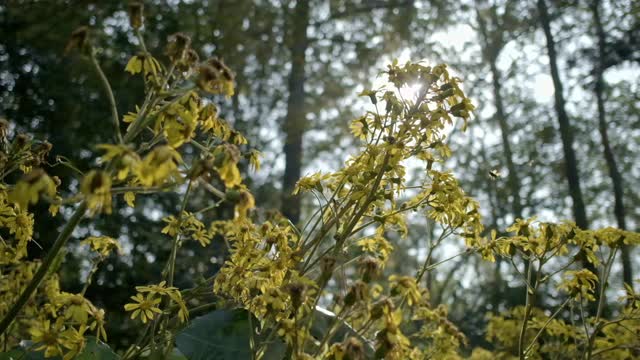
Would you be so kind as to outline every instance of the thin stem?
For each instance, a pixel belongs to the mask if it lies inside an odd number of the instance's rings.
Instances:
[[[138,39],[141,50],[145,53],[148,53],[145,43],[144,39],[140,30],[139,29],[135,29],[135,34]]]
[[[92,267],[88,275],[82,290],[81,289],[80,295],[84,296],[88,288],[92,282],[92,279],[97,270],[99,265],[101,261],[101,258],[96,258],[98,259],[94,259]]]
[[[174,240],[171,253],[168,264],[168,270],[167,279],[168,288],[173,286],[175,267],[175,263],[177,255],[177,251],[180,240],[180,235],[179,233],[175,236]],[[190,180],[187,187],[180,210],[179,216],[179,220],[181,223],[183,214],[185,210],[192,187],[192,181]]]
[[[113,124],[117,139],[120,144],[124,143],[120,130],[119,121],[118,111],[114,95],[112,89],[108,80],[101,68],[95,56],[95,53],[92,49],[90,52],[90,58],[93,65],[100,78],[102,84],[106,93],[110,104],[110,108],[112,119]]]
[[[529,351],[530,351],[536,342],[536,341],[546,328],[548,325],[560,312],[571,300],[571,298],[567,298],[555,312],[549,317],[545,323],[540,329],[524,352],[523,356],[526,356]]]
[[[531,292],[536,291],[530,286],[533,266],[532,262],[528,268],[527,275],[525,312],[523,321],[520,332],[518,344],[518,352],[520,360],[525,360],[525,353],[523,349],[529,316],[531,305]]]
[[[44,259],[40,267],[18,299],[7,313],[0,323],[0,334],[4,333],[15,318],[28,301],[45,277],[60,251],[64,247],[76,226],[77,226],[87,210],[86,202],[82,202],[78,207],[70,219],[64,227]]]

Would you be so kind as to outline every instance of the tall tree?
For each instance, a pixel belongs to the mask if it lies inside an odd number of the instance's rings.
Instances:
[[[513,2],[509,1],[506,6],[502,19],[499,18],[495,4],[488,9],[481,11],[478,7],[476,10],[478,24],[482,41],[482,51],[484,60],[489,64],[492,79],[491,83],[496,111],[494,116],[497,120],[501,131],[501,137],[505,160],[508,169],[507,182],[512,198],[511,203],[512,211],[515,218],[522,218],[522,204],[520,194],[520,180],[515,165],[511,142],[510,128],[504,106],[502,92],[502,76],[497,64],[498,58],[505,44],[504,19],[510,16],[510,6]],[[492,22],[491,30],[489,29],[483,13],[488,13]]]
[[[605,60],[607,55],[606,50],[606,38],[600,14],[600,0],[593,0],[590,5],[594,21],[598,50],[596,58],[596,65],[594,70],[595,80],[595,87],[594,89],[597,102],[598,122],[598,127],[601,139],[603,152],[613,186],[614,200],[614,212],[619,229],[627,230],[624,200],[623,179],[620,172],[611,146],[609,140],[604,94],[605,83],[604,78],[604,72],[606,68]],[[621,258],[623,270],[623,281],[633,287],[632,267],[629,247],[623,244],[621,248]]]
[[[558,59],[555,41],[551,29],[549,10],[545,0],[537,0],[537,4],[539,20],[545,35],[548,56],[551,75],[555,90],[554,95],[554,105],[558,119],[563,149],[566,177],[568,182],[569,192],[572,199],[572,205],[574,218],[577,226],[583,229],[588,229],[588,222],[580,184],[580,179],[577,160],[573,145],[573,132],[568,115],[566,111],[566,102],[564,97],[562,80],[561,80],[558,67]]]
[[[285,168],[283,177],[282,212],[294,223],[298,223],[300,216],[300,197],[292,195],[294,187],[301,174],[302,166],[303,137],[306,125],[305,98],[305,75],[306,53],[308,45],[307,29],[309,24],[309,1],[298,0],[294,9],[292,35],[290,50],[291,54],[291,69],[288,82],[289,95],[287,106],[287,112],[284,124],[285,136],[284,152],[285,156]]]

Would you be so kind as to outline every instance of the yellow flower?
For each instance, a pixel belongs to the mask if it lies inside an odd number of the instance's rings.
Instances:
[[[59,308],[66,306],[64,317],[66,319],[71,319],[76,322],[82,324],[86,324],[93,305],[80,294],[74,294],[63,292],[56,296],[53,303],[55,307]]]
[[[126,192],[124,195],[124,199],[128,206],[134,208],[135,206],[135,193],[133,192]]]
[[[123,145],[99,144],[96,149],[105,150],[105,154],[100,158],[100,162],[107,162],[116,161],[117,168],[118,170],[116,176],[117,180],[125,180],[134,167],[140,162],[140,158],[136,152],[131,147]]]
[[[160,63],[154,58],[150,55],[141,53],[132,57],[127,64],[125,70],[133,75],[142,72],[144,76],[145,80],[152,80],[157,82],[159,79],[159,74],[162,69]]]
[[[178,316],[181,322],[185,322],[188,318],[188,311],[186,305],[178,288],[174,287],[166,287],[166,281],[163,281],[158,284],[149,285],[145,286],[137,286],[136,289],[139,293],[148,293],[148,296],[156,295],[167,296],[178,305],[179,309],[178,312]]]
[[[89,237],[81,242],[82,245],[89,245],[92,250],[97,252],[103,257],[107,257],[112,250],[117,250],[118,253],[122,253],[122,249],[118,241],[110,237],[105,236],[101,236],[97,237],[93,236]]]
[[[254,171],[258,171],[260,168],[260,157],[261,155],[259,151],[255,150],[251,150],[247,156],[249,160],[249,162]]]
[[[399,295],[406,300],[408,305],[411,306],[419,303],[421,299],[421,295],[417,285],[414,277],[394,275],[391,275],[389,278],[391,295]]]
[[[181,230],[181,220],[172,215],[168,216],[162,220],[168,224],[160,231],[164,234],[166,234],[171,237],[175,237]]]
[[[33,215],[25,211],[20,208],[16,208],[15,213],[15,217],[10,221],[4,224],[9,228],[10,234],[15,234],[16,238],[19,243],[25,243],[31,239],[33,234],[33,230],[34,220]]]
[[[102,309],[93,308],[92,311],[93,322],[91,323],[90,328],[93,332],[94,329],[96,332],[96,338],[101,339],[106,342],[107,340],[107,336],[105,328],[104,329],[105,323],[105,311]]]
[[[155,318],[155,314],[162,313],[162,312],[157,306],[161,301],[161,299],[156,297],[152,294],[147,294],[146,298],[143,294],[138,293],[130,298],[136,302],[127,304],[123,307],[127,311],[133,311],[130,319],[134,319],[140,315],[141,322],[145,323],[149,320],[153,320]]]
[[[52,178],[50,178],[42,169],[35,169],[23,177],[16,185],[9,195],[9,201],[17,204],[21,208],[26,210],[29,204],[34,204],[38,202],[40,195],[44,194],[50,197],[55,197],[56,193],[56,185]]]
[[[253,196],[250,192],[245,189],[241,189],[239,199],[235,206],[235,210],[237,218],[246,218],[248,210],[255,208],[255,200]]]
[[[322,191],[323,187],[321,181],[326,180],[328,176],[316,171],[316,173],[302,177],[296,184],[293,192],[293,196],[301,192],[299,191],[307,191],[315,189],[315,190]]]
[[[51,357],[63,354],[62,351],[63,338],[61,337],[64,318],[58,318],[52,327],[50,320],[46,320],[38,322],[28,331],[31,335],[31,339],[36,345],[35,350],[39,351],[44,350],[45,357]]]
[[[134,168],[134,173],[139,183],[143,186],[149,187],[162,185],[170,178],[179,178],[178,164],[182,162],[181,155],[172,148],[168,146],[160,146],[155,148],[138,164]]]
[[[112,201],[111,192],[111,178],[103,171],[92,170],[86,175],[82,181],[80,190],[84,196],[91,214],[95,214],[99,212],[104,212],[107,214],[111,214],[111,205]]]
[[[62,340],[62,344],[67,350],[62,360],[69,360],[74,359],[77,355],[81,353],[85,346],[85,342],[84,333],[87,328],[85,325],[80,325],[78,329],[71,327],[67,329],[61,334]]]
[[[585,269],[574,271],[566,271],[563,275],[563,281],[559,284],[558,288],[567,292],[570,296],[578,298],[578,297],[589,301],[595,301],[595,295],[594,297],[596,283],[598,282],[598,277],[590,271]]]
[[[216,170],[227,188],[231,188],[241,183],[242,181],[239,170],[237,167],[237,163],[240,158],[240,152],[235,145],[226,144],[217,147],[214,152]]]

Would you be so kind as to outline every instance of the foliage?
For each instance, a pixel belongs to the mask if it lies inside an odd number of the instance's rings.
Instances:
[[[160,282],[135,287],[130,302],[121,306],[140,325],[138,341],[120,353],[119,358],[207,357],[219,350],[225,357],[325,359],[450,359],[465,356],[467,338],[449,319],[446,305],[433,306],[422,280],[439,265],[458,256],[477,254],[486,261],[501,259],[512,264],[525,287],[526,304],[490,317],[486,335],[493,349],[472,349],[471,358],[597,358],[630,358],[637,355],[640,298],[627,283],[623,300],[626,305],[605,314],[607,284],[616,253],[622,245],[638,246],[640,234],[616,229],[583,230],[568,222],[558,224],[519,219],[501,236],[494,230],[487,234],[481,222],[480,205],[463,190],[446,163],[452,152],[446,143],[447,133],[461,122],[464,131],[475,107],[462,91],[460,79],[450,75],[446,65],[392,62],[384,72],[390,85],[360,93],[371,101],[371,109],[351,123],[352,134],[360,141],[359,151],[334,173],[317,173],[299,180],[295,191],[312,194],[319,202],[313,216],[300,229],[277,213],[256,211],[254,197],[244,184],[239,168],[241,161],[259,167],[258,153],[246,147],[247,139],[220,117],[214,100],[234,95],[234,74],[221,59],[213,57],[201,62],[187,35],[178,33],[169,38],[165,48],[166,62],[148,52],[140,29],[143,23],[141,4],[132,3],[129,22],[141,46],[124,69],[145,83],[144,102],[120,119],[111,87],[98,62],[88,27],[73,31],[66,50],[78,53],[90,61],[101,80],[106,100],[110,103],[115,143],[95,145],[103,154],[98,164],[80,174],[76,193],[68,195],[57,190],[61,182],[41,169],[51,145],[14,132],[8,122],[0,124],[3,184],[0,190],[0,224],[3,230],[0,264],[3,280],[0,312],[3,349],[16,348],[30,341],[27,351],[42,351],[45,357],[81,358],[88,351],[109,352],[96,342],[109,340],[104,327],[108,314],[84,297],[96,271],[108,256],[118,256],[120,240],[106,236],[91,236],[82,241],[94,251],[91,268],[80,293],[63,292],[57,279],[62,251],[80,219],[112,215],[114,197],[135,208],[137,199],[151,193],[175,192],[183,198],[178,212],[164,218],[162,232],[171,243]],[[390,234],[408,235],[408,213],[419,213],[439,226],[438,239],[431,245],[426,262],[411,275],[385,273],[395,245]],[[215,241],[223,241],[229,254],[219,273],[186,290],[174,285],[179,248],[191,240],[204,248]],[[48,202],[51,217],[74,205],[75,211],[44,259],[29,258],[35,220],[29,206]],[[429,262],[433,250],[462,238],[467,249],[439,263]],[[559,304],[552,314],[536,308],[536,299],[548,283],[559,289],[549,291]],[[205,223],[202,215],[223,203],[233,205],[234,217]],[[192,194],[201,187],[218,200],[211,206],[192,210]],[[415,162],[423,169],[418,186],[407,186],[406,164]],[[584,259],[600,270],[598,275],[582,267]],[[402,91],[410,87],[420,89],[408,99]],[[15,183],[8,181],[17,171],[25,175]],[[129,123],[125,134],[120,133],[121,122]],[[189,155],[187,143],[198,153]],[[216,309],[197,319],[195,315]]]

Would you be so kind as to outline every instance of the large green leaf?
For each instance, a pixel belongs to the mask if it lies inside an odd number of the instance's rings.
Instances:
[[[28,352],[22,348],[15,348],[8,352],[0,353],[0,360],[45,360],[43,352],[33,352],[35,351]],[[49,358],[49,359],[58,360],[62,359],[60,357]]]
[[[176,343],[178,348],[189,360],[207,360],[211,359],[226,360],[238,360],[251,359],[250,342],[251,330],[248,311],[241,309],[233,310],[217,310],[195,319],[176,336]],[[269,347],[263,359],[267,360],[278,360],[284,358],[285,346],[277,340]],[[256,342],[260,343],[262,339],[256,335]]]
[[[117,360],[121,358],[113,352],[109,346],[93,337],[87,337],[85,348],[82,353],[75,357],[76,360]],[[4,353],[0,353],[0,360],[58,360],[63,359],[59,356],[47,358],[44,357],[44,352],[40,351],[29,351],[24,348],[15,348],[8,352]]]
[[[88,337],[85,348],[81,354],[76,357],[76,360],[117,360],[121,358],[115,353],[112,350],[108,345],[98,340],[94,337]]]

